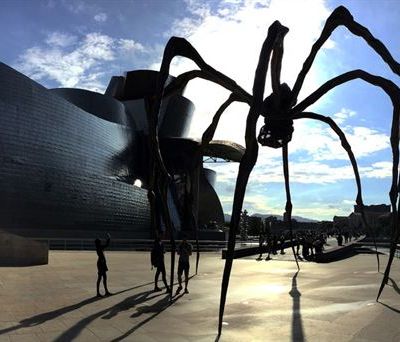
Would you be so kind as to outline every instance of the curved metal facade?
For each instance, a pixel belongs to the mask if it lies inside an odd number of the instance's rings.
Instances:
[[[84,235],[91,231],[117,231],[121,235],[135,233],[135,237],[149,237],[149,211],[146,190],[116,180],[110,162],[112,158],[126,147],[124,127],[86,112],[59,96],[5,65],[0,63],[0,218],[2,227],[24,235],[59,237],[65,234],[71,237],[71,230],[75,230],[77,236]]]
[[[91,238],[106,231],[112,233],[113,237],[150,238],[150,213],[146,190],[132,185],[135,178],[141,178],[145,187],[149,172],[148,168],[147,127],[145,102],[152,98],[158,73],[153,71],[129,71],[125,77],[113,77],[105,95],[85,90],[64,88],[48,89],[0,62],[0,228],[22,235],[33,237],[64,238]],[[193,171],[193,163],[199,143],[187,136],[194,108],[191,102],[179,93],[164,99],[159,118],[159,131],[161,148],[167,167],[173,175],[176,183],[170,190],[168,199],[175,226],[192,229],[186,205],[187,192],[192,191],[195,198],[195,215],[199,216],[198,223],[203,225],[211,221],[223,222],[223,211],[217,195],[214,190],[215,175],[206,169],[202,174],[201,159],[197,162],[198,174]]]

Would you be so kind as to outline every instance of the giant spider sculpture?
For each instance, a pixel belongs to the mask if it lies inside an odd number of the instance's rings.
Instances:
[[[370,33],[368,29],[355,21],[349,11],[345,7],[341,6],[334,10],[327,20],[320,36],[314,44],[298,76],[292,89],[280,80],[281,65],[283,54],[283,40],[289,29],[276,21],[269,27],[268,34],[262,46],[253,84],[253,94],[249,94],[231,79],[208,65],[191,44],[182,38],[172,37],[166,45],[161,65],[155,98],[149,101],[149,146],[153,154],[151,162],[152,168],[149,197],[153,210],[155,195],[161,196],[163,218],[170,234],[173,248],[171,258],[173,263],[174,257],[173,227],[169,216],[166,199],[167,189],[170,183],[170,177],[164,165],[159,148],[157,132],[158,116],[162,99],[185,86],[193,78],[202,78],[218,84],[230,91],[230,96],[221,106],[213,117],[213,121],[203,134],[199,152],[212,140],[221,115],[230,104],[236,101],[247,103],[250,108],[247,117],[245,133],[245,152],[240,163],[235,189],[227,253],[222,281],[219,313],[218,336],[220,336],[230,274],[232,266],[236,232],[238,228],[247,182],[258,157],[258,144],[275,148],[282,148],[282,153],[286,195],[286,216],[290,229],[292,208],[289,183],[288,145],[291,140],[293,131],[293,120],[304,119],[314,119],[328,124],[337,135],[350,160],[354,173],[357,189],[356,202],[361,210],[363,224],[367,227],[363,206],[361,182],[356,160],[344,133],[331,118],[320,114],[304,111],[311,105],[332,89],[351,80],[360,79],[383,90],[391,99],[393,106],[393,113],[390,138],[393,160],[391,189],[389,193],[392,210],[392,237],[389,258],[377,296],[377,302],[388,280],[397,242],[400,236],[398,206],[399,178],[398,180],[399,147],[400,89],[391,81],[362,70],[349,71],[328,81],[297,105],[297,97],[307,74],[319,49],[337,27],[343,25],[352,33],[363,38],[366,42],[389,66],[394,73],[400,75],[400,64],[395,61],[385,46]],[[171,62],[175,56],[183,56],[195,62],[199,68],[179,75],[173,82],[165,86]],[[271,71],[272,94],[263,99],[267,72],[270,65]],[[264,117],[265,124],[257,136],[256,125],[260,114]],[[377,254],[378,266],[379,271],[379,259]]]

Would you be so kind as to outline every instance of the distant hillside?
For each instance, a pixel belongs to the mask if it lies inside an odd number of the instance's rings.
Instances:
[[[249,216],[255,217],[253,216],[255,216],[263,218],[268,218],[266,217],[272,216],[277,217],[278,220],[283,220],[283,216],[282,215],[270,214],[263,214],[255,213]],[[318,220],[311,219],[298,216],[292,216],[292,218],[299,222],[310,222],[310,223],[314,222],[318,222]],[[232,216],[228,214],[224,214],[225,220],[225,222],[230,222],[231,217]]]

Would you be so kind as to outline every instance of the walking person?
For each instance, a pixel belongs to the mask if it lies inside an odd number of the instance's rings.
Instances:
[[[263,232],[261,231],[260,230],[259,239],[259,254],[260,252],[258,259],[259,260],[263,259],[262,258],[263,250],[263,245],[265,241],[265,237]]]
[[[270,253],[271,255],[272,249],[272,239],[271,235],[267,235],[265,239],[266,244],[266,248],[267,256],[265,259],[265,261],[271,260]]]
[[[178,269],[178,279],[179,285],[177,289],[176,294],[180,294],[179,293],[182,289],[182,274],[184,271],[185,275],[185,288],[184,293],[189,293],[188,289],[189,273],[190,265],[189,258],[192,253],[192,246],[191,244],[187,242],[186,238],[183,238],[183,239],[179,246],[178,247],[177,252],[179,256]]]
[[[101,243],[101,240],[98,238],[95,239],[95,242],[96,252],[98,256],[97,264],[98,276],[96,286],[97,293],[97,297],[102,297],[99,290],[101,279],[103,279],[103,283],[105,291],[105,295],[107,296],[111,295],[111,294],[108,289],[107,284],[107,276],[106,272],[108,271],[106,260],[104,253],[104,249],[108,247],[110,242],[110,236],[107,232],[107,237],[106,242],[103,246]]]
[[[156,267],[157,269],[156,274],[155,272],[154,288],[154,292],[158,292],[162,290],[158,286],[158,279],[161,272],[162,278],[162,280],[165,286],[167,294],[168,293],[170,293],[170,289],[167,283],[166,278],[166,273],[164,259],[165,250],[164,245],[160,238],[161,237],[156,237],[151,253],[151,260],[152,266]]]

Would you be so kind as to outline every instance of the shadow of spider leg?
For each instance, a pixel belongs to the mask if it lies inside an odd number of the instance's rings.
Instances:
[[[378,300],[385,284],[387,283],[389,277],[391,265],[394,257],[397,242],[400,234],[399,227],[397,202],[399,186],[398,187],[399,143],[399,128],[400,106],[400,90],[398,86],[391,81],[368,73],[362,70],[354,70],[336,77],[328,81],[293,109],[295,111],[300,112],[319,99],[323,95],[333,88],[339,85],[355,79],[360,79],[370,84],[381,88],[391,99],[393,106],[393,110],[391,130],[391,146],[393,158],[392,177],[392,182],[391,189],[389,193],[392,209],[393,220],[392,221],[392,237],[389,258],[380,288],[378,292],[377,299]],[[362,215],[364,216],[360,192],[357,196],[357,202],[362,210]],[[295,114],[295,116],[302,114]],[[374,242],[376,249],[376,242]],[[379,259],[377,254],[378,261]]]

